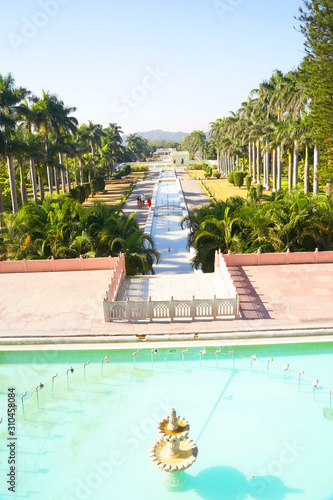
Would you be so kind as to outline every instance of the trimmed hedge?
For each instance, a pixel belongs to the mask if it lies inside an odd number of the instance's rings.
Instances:
[[[257,198],[260,199],[262,197],[263,191],[263,185],[261,184],[257,184],[256,189]]]
[[[228,174],[228,178],[227,179],[229,183],[235,185],[234,177],[234,173],[233,171]]]

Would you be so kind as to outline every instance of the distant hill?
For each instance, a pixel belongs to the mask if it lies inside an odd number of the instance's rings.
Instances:
[[[171,132],[160,130],[150,130],[152,131],[140,132],[136,132],[136,134],[143,137],[149,141],[163,140],[168,140],[172,141],[179,142],[181,141],[186,132]],[[123,140],[125,141],[127,136],[123,136]]]

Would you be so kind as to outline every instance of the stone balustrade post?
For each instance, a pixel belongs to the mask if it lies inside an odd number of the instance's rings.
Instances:
[[[153,305],[151,299],[151,297],[149,297],[147,308],[147,316],[149,319],[151,323],[153,319]]]
[[[173,296],[171,296],[171,299],[169,303],[169,313],[171,321],[172,322],[174,318],[174,309],[175,309]]]
[[[125,316],[128,322],[131,322],[132,318],[132,314],[131,303],[128,296],[125,307]]]
[[[212,314],[214,318],[215,319],[216,319],[217,313],[217,301],[215,293],[214,296],[212,307]]]
[[[238,293],[236,293],[236,299],[235,297],[236,302],[236,306],[235,317],[238,318],[240,314],[240,310],[239,297]]]
[[[107,322],[111,322],[111,313],[109,301],[108,302],[107,298],[106,296],[103,302],[104,316],[104,321]]]
[[[191,302],[190,310],[191,308],[191,314],[192,320],[195,320],[196,314],[196,304],[195,297],[194,294]]]

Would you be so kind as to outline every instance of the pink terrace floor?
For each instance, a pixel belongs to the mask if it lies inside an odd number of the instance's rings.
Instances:
[[[102,302],[111,275],[111,271],[87,271],[7,274],[0,274],[0,338],[3,343],[12,338],[40,337],[44,338],[59,337],[83,337],[87,338],[120,336],[199,333],[225,333],[227,339],[237,332],[268,332],[283,330],[333,329],[333,264],[301,264],[295,265],[250,266],[229,268],[235,280],[240,298],[242,318],[235,320],[213,320],[173,322],[133,323],[104,323]]]

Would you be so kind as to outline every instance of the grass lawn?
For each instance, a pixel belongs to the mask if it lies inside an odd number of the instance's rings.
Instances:
[[[239,188],[234,186],[228,182],[226,178],[214,179],[215,178],[205,179],[204,175],[204,171],[200,170],[195,170],[187,172],[191,177],[202,181],[206,186],[216,200],[220,200],[225,201],[228,197],[239,196],[246,198],[248,193],[245,186]],[[269,194],[269,191],[264,190],[264,194]]]
[[[104,193],[100,193],[96,194],[93,198],[89,197],[83,205],[86,206],[91,206],[95,200],[100,201],[109,205],[114,205],[119,204],[127,193],[130,186],[130,183],[136,181],[144,179],[148,174],[145,172],[136,172],[129,175],[124,180],[128,182],[121,184],[106,184],[105,188]],[[28,186],[27,191],[28,201],[33,200],[32,187]],[[48,186],[44,185],[45,196],[48,196],[49,194]],[[74,183],[72,183],[72,187],[74,187]],[[60,190],[60,194],[62,194],[62,190]],[[53,192],[55,195],[55,190]],[[39,187],[38,192],[39,194]]]

